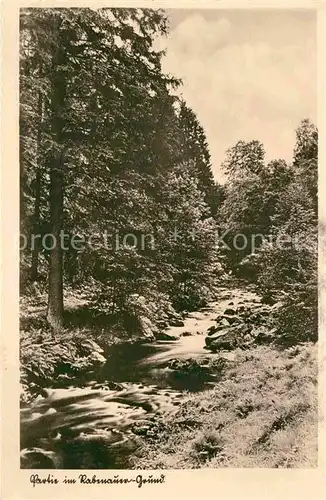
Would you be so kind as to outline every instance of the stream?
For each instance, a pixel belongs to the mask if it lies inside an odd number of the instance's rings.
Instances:
[[[21,467],[26,468],[94,469],[129,468],[129,458],[137,449],[142,435],[150,436],[152,432],[159,433],[159,422],[156,417],[167,412],[176,412],[182,400],[186,399],[188,392],[204,391],[219,381],[212,377],[203,380],[189,376],[185,376],[167,366],[172,359],[198,359],[221,355],[211,353],[204,348],[207,329],[214,324],[217,315],[222,313],[231,302],[235,307],[239,304],[256,300],[256,295],[245,290],[221,290],[219,300],[196,312],[190,313],[184,322],[184,326],[167,328],[166,333],[178,337],[175,341],[158,341],[141,344],[121,344],[110,348],[106,362],[94,376],[94,380],[85,381],[79,385],[61,389],[46,389],[47,397],[38,396],[28,407],[21,409]],[[233,353],[224,353],[225,357],[232,357]]]

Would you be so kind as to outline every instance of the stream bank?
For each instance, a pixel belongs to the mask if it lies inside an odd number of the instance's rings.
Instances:
[[[295,466],[299,461],[287,459],[290,465],[282,464],[280,453],[290,458],[300,447],[297,441],[307,442],[310,447],[306,452],[300,451],[300,462],[312,464],[314,454],[316,421],[316,353],[312,344],[284,350],[268,345],[257,345],[255,333],[241,345],[230,343],[211,349],[210,339],[233,338],[234,328],[243,326],[247,317],[245,311],[251,311],[250,318],[265,311],[257,294],[247,290],[223,289],[218,300],[185,318],[182,326],[171,326],[163,332],[169,340],[115,344],[102,353],[105,360],[96,370],[67,383],[63,388],[48,387],[21,410],[21,463],[24,468],[101,469],[114,468],[177,468],[239,466],[247,463],[256,467],[265,452],[261,466]],[[274,445],[275,432],[279,441],[275,461],[269,451]]]
[[[311,342],[295,347],[284,349],[267,346],[257,346],[244,350],[237,348],[233,351],[234,357],[232,362],[224,365],[221,379],[208,390],[200,392],[187,394],[174,414],[159,415],[158,423],[161,433],[145,435],[131,460],[131,467],[137,469],[182,469],[205,468],[306,468],[317,467],[318,433],[318,388],[317,346]],[[214,362],[212,357],[210,363]]]
[[[19,400],[22,406],[30,404],[36,397],[46,395],[45,389],[50,387],[55,388],[63,388],[79,382],[84,379],[88,380],[92,373],[96,373],[101,365],[105,364],[107,356],[117,346],[137,346],[160,339],[167,340],[177,339],[164,331],[170,326],[178,326],[183,325],[183,316],[167,304],[166,309],[162,314],[164,319],[156,323],[140,312],[134,314],[126,313],[124,315],[100,313],[82,296],[78,297],[71,292],[65,298],[65,327],[63,331],[55,335],[48,325],[46,319],[46,295],[36,294],[21,297],[20,314],[21,319],[20,326],[21,395]],[[138,304],[142,308],[146,309],[144,304]]]
[[[21,386],[20,402],[23,407],[29,404],[37,397],[46,395],[45,388],[64,388],[72,384],[77,386],[80,381],[90,380],[90,376],[98,371],[110,355],[112,365],[116,367],[115,359],[122,350],[124,357],[130,351],[143,350],[142,345],[159,341],[176,341],[183,335],[190,336],[197,332],[196,321],[196,313],[177,313],[168,303],[156,322],[150,319],[143,313],[132,315],[125,314],[123,318],[119,315],[105,314],[98,314],[83,297],[68,293],[65,299],[65,330],[55,336],[46,323],[46,296],[41,294],[22,297],[20,308],[20,340]],[[204,333],[212,324],[206,316],[199,313],[200,332]],[[221,288],[219,294],[222,301],[225,296],[231,296],[226,288]],[[140,310],[146,311],[145,304],[139,303]],[[213,302],[207,309],[216,307]]]
[[[105,358],[105,363],[101,362],[96,370],[89,371],[74,379],[64,379],[62,372],[52,384],[42,388],[42,392],[32,401],[24,404],[21,413],[22,421],[21,443],[23,450],[23,462],[27,466],[32,463],[35,468],[43,463],[57,467],[59,462],[71,467],[72,452],[61,454],[66,445],[75,448],[84,447],[89,440],[94,444],[93,439],[107,443],[116,440],[125,442],[128,450],[136,439],[125,439],[127,433],[132,433],[132,437],[145,433],[144,417],[156,420],[156,415],[175,410],[186,391],[191,392],[205,390],[216,381],[222,365],[220,361],[216,361],[216,374],[206,367],[211,354],[205,347],[205,336],[209,328],[215,323],[217,315],[224,311],[233,295],[227,290],[221,290],[219,300],[197,312],[189,313],[182,325],[165,328],[164,337],[170,339],[134,343],[126,342],[113,345],[98,353]],[[79,345],[90,345],[93,341],[79,338]],[[94,467],[106,467],[105,462],[95,463]],[[243,296],[243,291],[237,291],[239,302]],[[124,446],[118,445],[119,453]],[[100,457],[101,453],[97,451],[96,456]],[[87,466],[91,469],[90,459]],[[116,457],[115,462],[121,464]],[[101,434],[101,439],[96,435]],[[225,353],[226,358],[230,355]]]

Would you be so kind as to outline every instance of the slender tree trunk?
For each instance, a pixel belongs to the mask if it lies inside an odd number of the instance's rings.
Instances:
[[[39,167],[36,174],[35,185],[35,200],[33,222],[33,233],[35,236],[39,234],[40,230],[40,209],[41,187],[41,173]],[[31,281],[37,281],[38,277],[38,266],[40,246],[39,238],[34,238],[33,241],[32,255],[31,266]]]
[[[65,100],[66,86],[65,75],[61,68],[63,67],[66,61],[65,50],[60,37],[60,27],[61,19],[55,27],[57,41],[53,56],[52,96],[51,99],[51,125],[53,138],[56,144],[54,147],[50,167],[50,217],[52,240],[51,245],[49,265],[49,280],[47,320],[51,327],[56,331],[60,331],[63,327],[63,314],[64,310],[63,301],[63,258],[60,238],[60,234],[63,227],[64,172],[64,142],[63,133],[64,121],[62,115]]]
[[[49,281],[47,318],[48,322],[55,331],[60,331],[63,326],[63,314],[64,310],[63,303],[63,268],[62,249],[60,243],[60,233],[62,228],[63,208],[63,184],[62,155],[57,160],[58,166],[52,165],[50,173],[50,216],[52,238],[50,243],[53,247],[50,252],[49,271]]]
[[[20,174],[20,201],[19,199],[20,207],[20,233],[25,239],[27,232],[27,230],[25,222],[26,218],[26,209],[24,199],[24,189],[25,185],[24,172],[24,162],[23,147],[20,139],[19,152]],[[20,281],[19,285],[20,289],[20,294],[24,293],[26,283],[25,278],[26,280],[25,272],[22,272],[22,264],[24,256],[25,251],[21,249],[20,254],[21,263],[20,266]]]
[[[43,101],[41,93],[39,93],[38,100],[38,114],[40,118],[40,121],[37,133],[37,167],[35,183],[35,199],[33,221],[33,233],[36,237],[40,232],[40,212],[41,190],[41,156],[40,152],[41,148],[41,137],[42,131],[41,129],[43,121]],[[31,272],[31,281],[37,281],[38,277],[38,265],[39,259],[40,243],[39,238],[34,238],[34,245],[32,249]]]

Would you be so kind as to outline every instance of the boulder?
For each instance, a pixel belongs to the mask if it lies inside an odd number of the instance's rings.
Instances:
[[[234,315],[236,314],[236,310],[232,308],[227,308],[226,310],[225,308],[224,315]]]
[[[156,323],[158,328],[164,330],[162,329],[168,328],[169,324],[169,322],[165,320],[161,320]]]
[[[178,316],[178,314],[175,310],[171,305],[168,305],[166,310],[165,313],[165,314],[168,319],[172,319]]]
[[[219,327],[218,327],[214,325],[214,326],[209,327],[207,331],[207,335],[210,336],[215,334],[219,329]]]
[[[221,315],[217,318],[217,322],[226,326],[241,322],[241,320],[240,316],[236,315],[231,315],[223,313],[225,314]]]
[[[86,355],[92,352],[94,352],[103,353],[103,349],[97,344],[92,340],[88,339],[84,339],[80,344],[80,348],[83,352]]]
[[[182,369],[185,365],[184,361],[177,359],[172,359],[168,364],[168,368],[172,369],[173,370],[178,370]]]
[[[218,316],[216,319],[216,321],[219,325],[220,326],[226,327],[230,326],[230,324],[228,320],[222,316]]]
[[[228,322],[223,323],[222,321],[221,323],[212,326],[208,328],[207,333],[208,336],[214,335],[214,334],[223,330],[231,326],[230,325]]]
[[[223,329],[210,336],[206,337],[205,341],[206,347],[214,352],[220,350],[226,350],[230,351],[244,344],[243,335],[247,334],[247,331],[242,331],[242,325],[239,327],[231,327]]]
[[[228,315],[224,314],[223,316],[229,323],[229,324],[233,325],[235,323],[240,323],[242,320],[240,316],[236,315]]]
[[[123,385],[113,381],[107,381],[103,383],[98,383],[93,385],[92,388],[96,389],[107,390],[117,391],[121,391],[125,388],[124,387]]]
[[[171,335],[165,332],[159,332],[159,333],[155,335],[156,340],[170,341],[174,341],[178,340],[178,337],[173,335]]]
[[[145,316],[141,316],[140,318],[139,316],[139,321],[141,332],[142,335],[147,339],[154,340],[154,333],[156,332],[157,328],[150,319]]]
[[[181,336],[186,337],[192,336],[194,334],[188,331],[183,331],[185,332],[182,332]]]
[[[50,407],[44,414],[45,415],[52,415],[57,413],[57,410],[54,408]]]
[[[26,469],[51,469],[55,468],[56,462],[56,458],[54,452],[44,450],[40,448],[26,448],[21,451],[20,458],[21,464],[21,468]]]
[[[267,344],[273,341],[275,337],[275,335],[276,329],[270,329],[265,326],[261,326],[252,330],[252,334],[254,341],[255,344]]]
[[[267,321],[267,317],[259,312],[254,312],[256,313],[252,313],[247,319],[248,322],[256,326],[265,325]]]
[[[71,375],[67,373],[60,373],[56,378],[56,387],[63,388],[67,386],[67,382],[68,384],[71,380]]]
[[[90,354],[89,359],[92,363],[97,364],[103,364],[106,362],[106,358],[103,355],[96,351],[95,351]]]
[[[142,436],[146,436],[150,430],[150,427],[147,425],[144,425],[140,426],[135,426],[132,428],[132,432],[135,434]]]
[[[191,358],[185,360],[177,359],[173,359],[168,363],[168,367],[173,370],[174,370],[180,374],[191,376],[204,377],[208,375],[209,371],[209,366],[204,364],[200,364],[197,360]]]
[[[184,325],[184,321],[181,319],[180,319],[174,318],[176,319],[173,319],[169,321],[169,325],[175,327],[183,327]]]

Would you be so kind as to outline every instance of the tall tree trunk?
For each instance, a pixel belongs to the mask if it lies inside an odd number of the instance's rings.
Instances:
[[[60,233],[62,228],[63,208],[63,182],[62,159],[62,154],[56,159],[57,166],[52,164],[50,174],[50,216],[52,240],[50,245],[54,247],[50,250],[49,273],[49,279],[47,321],[55,331],[60,331],[63,326],[63,314],[64,310],[63,303],[63,273],[62,250],[60,243]]]
[[[38,167],[36,175],[35,184],[35,199],[33,221],[33,232],[34,236],[38,235],[40,231],[40,209],[41,187],[41,173],[39,167]],[[39,259],[40,243],[39,238],[34,238],[33,241],[32,255],[31,264],[31,281],[37,281],[38,277],[38,263]]]
[[[24,161],[23,148],[21,139],[20,138],[19,152],[20,174],[20,201],[19,199],[20,207],[20,233],[25,239],[27,232],[25,221],[26,221],[26,208],[24,198],[25,177],[24,170]],[[26,283],[26,279],[25,272],[22,271],[23,268],[22,265],[24,254],[24,249],[20,253],[20,259],[22,259],[20,266],[20,281],[19,285],[20,289],[20,294],[24,293]]]
[[[53,59],[52,93],[51,100],[51,129],[55,145],[53,150],[50,168],[50,219],[52,239],[51,245],[49,267],[49,280],[47,320],[51,327],[56,331],[60,331],[63,327],[63,314],[64,310],[63,301],[63,259],[60,239],[60,235],[63,225],[64,170],[64,140],[63,136],[64,120],[62,116],[64,108],[66,89],[66,77],[62,69],[66,63],[65,49],[60,36],[60,28],[61,20],[60,17],[54,28],[55,30],[56,42],[54,50]]]
[[[38,114],[40,118],[40,121],[37,133],[37,149],[36,153],[37,159],[37,168],[35,182],[35,199],[33,221],[33,231],[34,237],[40,233],[40,212],[41,190],[41,156],[40,152],[41,148],[41,137],[42,131],[41,129],[43,121],[43,101],[42,97],[41,92],[39,92],[38,101]],[[40,243],[39,238],[34,238],[33,243],[31,265],[31,272],[30,276],[32,281],[37,281],[38,277],[38,265],[39,259]]]

